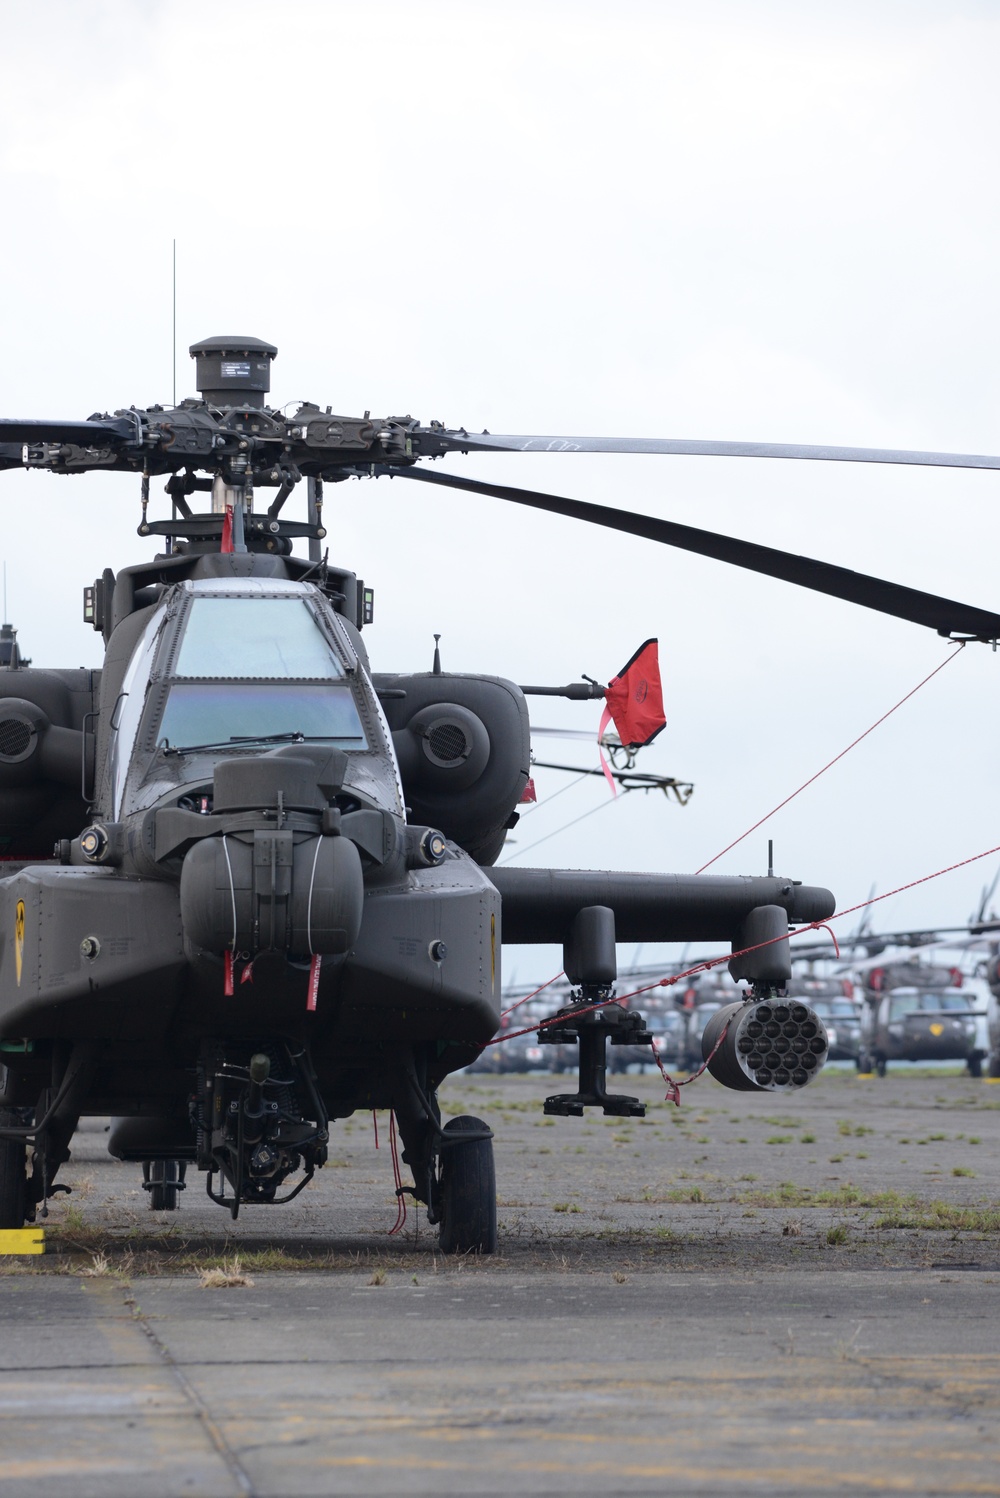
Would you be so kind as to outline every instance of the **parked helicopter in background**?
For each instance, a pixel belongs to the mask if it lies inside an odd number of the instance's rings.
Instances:
[[[821,1019],[827,1032],[830,1060],[849,1060],[860,1066],[861,1044],[861,1010],[854,996],[854,986],[849,978],[831,976],[823,977],[795,971],[786,989],[786,995],[807,1001]]]
[[[858,1071],[885,1076],[890,1062],[962,1061],[972,1077],[981,1077],[984,1052],[977,1044],[976,992],[958,967],[930,963],[916,952],[901,960],[875,959],[856,970],[861,982],[862,1003]]]

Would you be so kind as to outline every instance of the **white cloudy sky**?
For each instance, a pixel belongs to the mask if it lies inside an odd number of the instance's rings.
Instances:
[[[179,396],[194,388],[187,344],[215,332],[249,332],[279,345],[272,396],[505,431],[712,437],[987,451],[1000,449],[996,176],[1000,18],[995,3],[949,0],[792,3],[720,0],[346,3],[162,0],[42,0],[6,13],[1,117],[3,334],[0,407],[6,414],[68,416],[171,398],[171,240],[178,239]],[[620,799],[529,853],[527,845],[597,805],[607,794],[595,780],[543,804],[565,781],[540,771],[542,800],[509,851],[521,862],[691,871],[820,766],[943,659],[948,647],[931,632],[653,545],[500,504],[387,483],[343,485],[328,496],[333,555],[376,586],[377,622],[367,635],[376,667],[425,670],[439,630],[446,667],[551,682],[612,674],[646,635],[659,635],[670,724],[644,762],[697,783],[686,810],[637,795]],[[629,507],[790,549],[990,607],[998,595],[996,474],[735,460],[501,455],[448,461],[453,470]],[[903,711],[715,870],[763,873],[770,831],[782,873],[832,887],[844,906],[1000,843],[996,758],[1000,656],[972,646]],[[79,623],[80,587],[101,569],[144,558],[133,479],[6,474],[1,481],[10,613],[37,665],[98,664],[98,639]],[[893,925],[964,919],[997,863],[992,859],[884,904],[881,919]],[[596,706],[534,704],[536,721],[596,727]],[[517,953],[518,976],[551,971],[552,953]]]

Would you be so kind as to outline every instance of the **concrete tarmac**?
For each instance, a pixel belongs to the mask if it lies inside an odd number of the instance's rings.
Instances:
[[[45,1259],[6,1262],[0,1283],[0,1495],[159,1495],[454,1494],[1000,1494],[1000,1236],[995,1165],[1000,1137],[1000,1090],[956,1076],[901,1074],[876,1083],[833,1074],[793,1102],[725,1093],[710,1083],[680,1110],[666,1109],[653,1079],[630,1077],[623,1085],[654,1103],[646,1121],[565,1120],[543,1136],[537,1100],[560,1084],[549,1078],[455,1079],[448,1111],[477,1111],[497,1129],[502,1235],[495,1260],[444,1260],[421,1213],[393,1239],[389,1162],[359,1119],[297,1213],[245,1211],[235,1224],[191,1188],[176,1215],[147,1212],[134,1168],[106,1162],[100,1125],[81,1131],[65,1179],[78,1189],[53,1217]]]

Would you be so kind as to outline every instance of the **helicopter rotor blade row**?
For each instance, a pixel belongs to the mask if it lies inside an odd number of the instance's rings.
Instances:
[[[1000,456],[946,453],[913,450],[770,443],[679,439],[509,435],[450,431],[437,438],[456,451],[501,451],[539,453],[601,453],[775,458],[1000,470]]]
[[[492,484],[413,468],[397,472],[402,477],[505,500],[586,521],[736,565],[936,630],[939,634],[963,636],[987,642],[1000,639],[1000,614],[830,564],[765,546],[641,514],[519,488]]]

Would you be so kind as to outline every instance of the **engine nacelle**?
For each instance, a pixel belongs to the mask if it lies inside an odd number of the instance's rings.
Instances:
[[[372,677],[392,733],[411,822],[438,828],[484,866],[492,863],[499,853],[529,774],[530,746],[527,709],[519,687],[500,678],[439,673]]]
[[[83,779],[84,734],[80,731],[54,724],[41,706],[24,698],[7,696],[0,700],[0,791],[47,781],[62,785],[80,786]]]
[[[86,796],[93,781],[95,735],[84,731],[94,707],[95,680],[100,674],[86,671],[54,671],[22,667],[0,671],[0,852],[9,857],[50,858],[55,840],[74,836],[86,823]]]
[[[490,736],[481,718],[458,703],[441,702],[429,705],[415,714],[403,729],[394,733],[394,744],[404,785],[418,787],[425,791],[452,793],[468,789],[480,779],[490,760],[491,750]]]
[[[717,1081],[734,1090],[765,1091],[796,1091],[816,1076],[828,1057],[828,1040],[824,1026],[814,1010],[797,1000],[768,999],[757,1001],[737,1001],[721,1008],[711,1017],[702,1035],[702,1056],[708,1063],[708,1070]],[[724,1037],[718,1049],[714,1050],[724,1030]]]

